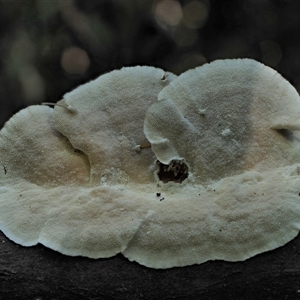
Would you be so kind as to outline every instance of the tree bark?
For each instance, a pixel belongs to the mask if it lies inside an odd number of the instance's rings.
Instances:
[[[12,299],[55,300],[126,299],[149,299],[153,300],[182,299],[244,299],[300,299],[300,236],[281,248],[265,253],[256,256],[243,262],[236,262],[212,261],[199,265],[161,270],[147,268],[118,255],[112,258],[95,260],[83,257],[72,257],[66,256],[40,245],[32,247],[22,247],[10,241],[0,231],[0,299],[7,300]]]

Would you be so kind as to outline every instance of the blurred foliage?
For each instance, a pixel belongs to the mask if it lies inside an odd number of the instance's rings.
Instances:
[[[171,0],[150,0],[64,1],[29,0],[25,1],[0,1],[0,125],[2,126],[12,114],[24,107],[45,101],[55,102],[61,99],[64,93],[83,83],[111,70],[131,65],[150,65],[159,67],[178,74],[207,62],[220,58],[251,57],[276,69],[299,89],[300,85],[300,39],[298,38],[300,25],[300,1],[286,0],[263,0],[259,1],[245,0],[224,1],[220,0],[191,0],[187,1]]]

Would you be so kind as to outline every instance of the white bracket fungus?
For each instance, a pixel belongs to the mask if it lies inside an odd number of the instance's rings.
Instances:
[[[241,173],[247,170],[254,169],[259,171],[289,165],[300,161],[300,144],[293,136],[292,131],[300,129],[300,103],[299,96],[295,89],[274,70],[250,59],[238,59],[236,60],[219,60],[186,72],[182,74],[168,86],[161,91],[158,97],[159,101],[153,104],[146,114],[144,131],[158,160],[165,164],[180,157],[188,161],[195,176],[199,178],[199,184]],[[197,112],[205,106],[205,115],[201,118]]]
[[[146,112],[150,105],[157,101],[157,94],[176,76],[159,69],[145,66],[143,67],[128,67],[105,74],[65,95],[63,100],[59,102],[59,106],[55,106],[54,113],[55,125],[58,131],[67,136],[73,146],[86,154],[90,162],[91,168],[90,181],[97,184],[104,173],[108,174],[107,178],[112,182],[119,183],[134,179],[135,182],[146,183],[150,182],[153,176],[150,167],[156,159],[150,148],[145,150],[138,155],[133,150],[136,145],[148,143],[143,131],[143,124]],[[60,106],[70,106],[79,113],[73,114]],[[109,171],[114,168],[114,172]]]
[[[95,258],[110,257],[120,252],[129,259],[152,268],[167,268],[194,264],[216,259],[239,261],[283,245],[295,237],[300,229],[300,134],[300,99],[295,89],[275,71],[250,59],[216,61],[186,72],[178,76],[153,67],[131,67],[108,73],[70,92],[53,108],[42,106],[31,106],[12,117],[0,132],[0,163],[3,167],[0,177],[0,229],[11,239],[25,247],[39,243],[68,255],[79,255]]]

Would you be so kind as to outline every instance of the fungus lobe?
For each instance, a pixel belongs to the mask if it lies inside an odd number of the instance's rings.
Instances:
[[[101,258],[110,257],[120,252],[130,260],[152,268],[167,268],[194,264],[216,259],[239,261],[283,245],[295,237],[300,230],[300,200],[299,195],[300,175],[299,133],[300,99],[294,88],[275,71],[253,60],[242,59],[216,61],[177,76],[154,67],[133,67],[111,72],[66,94],[54,109],[43,106],[33,106],[23,110],[11,118],[0,132],[0,162],[4,168],[0,175],[0,228],[10,239],[26,247],[39,243],[65,254]]]

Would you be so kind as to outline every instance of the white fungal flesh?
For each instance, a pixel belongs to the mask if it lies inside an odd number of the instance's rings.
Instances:
[[[294,88],[275,71],[251,59],[217,61],[186,72],[175,79],[175,75],[150,67],[133,67],[111,72],[65,95],[64,99],[54,109],[44,106],[33,106],[23,110],[8,121],[0,133],[0,163],[3,167],[0,177],[0,229],[11,239],[25,247],[39,243],[65,254],[101,258],[123,253],[128,259],[153,268],[167,268],[190,265],[216,259],[239,261],[283,245],[295,237],[300,229],[300,171],[299,133],[300,99]],[[182,181],[163,180],[158,169],[164,164],[167,171],[164,176],[171,170],[189,172]]]
[[[143,129],[143,123],[147,109],[157,100],[157,95],[175,76],[160,69],[145,67],[128,67],[105,74],[65,95],[63,100],[58,103],[62,106],[71,105],[78,113],[74,114],[59,106],[55,107],[54,113],[55,125],[58,131],[67,137],[75,148],[80,150],[88,156],[91,166],[91,183],[98,183],[101,177],[105,175],[112,182],[118,183],[133,179],[142,183],[147,183],[152,177],[152,171],[150,167],[156,159],[151,149],[146,149],[138,155],[132,149],[137,145],[147,142]],[[170,74],[165,76],[162,80],[162,74]]]
[[[300,99],[298,94],[292,86],[274,70],[250,59],[238,59],[236,60],[219,60],[183,73],[168,86],[161,91],[158,97],[159,101],[152,105],[146,114],[144,130],[147,138],[152,143],[152,149],[158,159],[165,164],[179,157],[185,158],[191,166],[191,170],[198,179],[199,183],[203,183],[241,173],[251,169],[262,170],[279,167],[300,162],[300,143],[290,131],[300,130]],[[285,130],[291,134],[289,139],[276,129]],[[205,115],[201,116],[198,111],[205,106]]]

